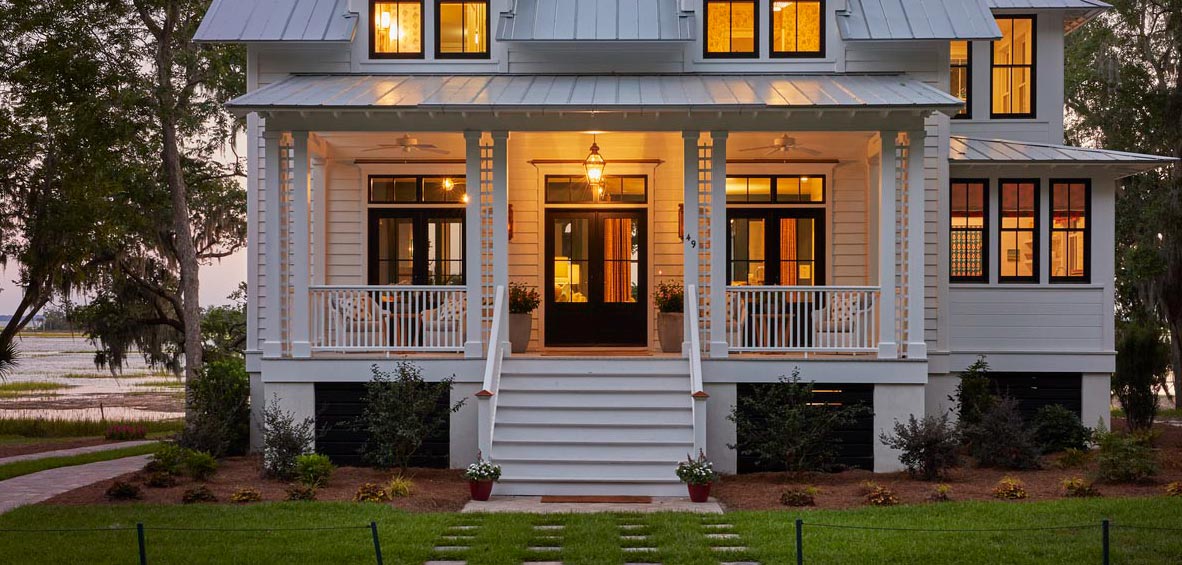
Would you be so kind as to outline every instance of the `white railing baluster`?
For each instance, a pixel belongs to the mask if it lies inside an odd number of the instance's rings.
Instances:
[[[727,288],[725,303],[727,309],[726,332],[730,350],[736,352],[838,352],[867,353],[877,351],[880,288],[875,287],[846,286],[842,287],[780,286],[739,286]]]
[[[466,288],[451,286],[337,286],[310,286],[312,347],[314,351],[363,352],[462,352],[466,337]]]

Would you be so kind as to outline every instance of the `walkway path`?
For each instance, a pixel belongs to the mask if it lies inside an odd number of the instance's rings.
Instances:
[[[26,454],[0,458],[0,465],[12,463],[20,461],[33,460],[54,457],[72,456],[105,451],[134,447],[156,442],[153,440],[141,440],[139,441],[127,441],[82,447]]]
[[[81,465],[57,468],[21,476],[0,482],[0,514],[20,506],[38,503],[65,492],[127,473],[142,469],[149,459],[149,455],[142,455]]]

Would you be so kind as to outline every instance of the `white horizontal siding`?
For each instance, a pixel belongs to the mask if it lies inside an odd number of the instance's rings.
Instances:
[[[1045,287],[952,287],[949,292],[950,346],[954,352],[1002,351],[1023,352],[1098,351],[1104,349],[1104,326],[1113,314],[1104,312],[1104,289],[1098,286],[1076,287],[1058,285]]]

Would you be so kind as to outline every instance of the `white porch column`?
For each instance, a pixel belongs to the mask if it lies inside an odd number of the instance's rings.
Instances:
[[[280,169],[280,150],[281,132],[267,131],[263,134],[265,146],[264,150],[265,234],[262,253],[265,266],[265,289],[266,326],[264,332],[263,357],[268,358],[280,358],[283,352],[282,335],[282,317],[281,286],[283,258],[280,251],[281,229],[281,203],[282,173]]]
[[[509,281],[508,258],[508,201],[507,178],[507,141],[509,137],[509,131],[492,131],[493,142],[492,153],[493,222],[493,255],[492,259],[494,288],[501,286],[508,286]],[[502,316],[501,334],[507,343],[508,337],[508,316]]]
[[[682,232],[683,262],[683,286],[698,285],[700,276],[699,253],[700,246],[699,221],[699,192],[698,149],[700,141],[700,131],[682,131],[684,149],[683,184]],[[691,336],[687,333],[684,337],[683,352],[688,345]],[[696,320],[692,322],[694,331],[700,331],[700,321]]]
[[[729,353],[725,325],[727,316],[725,298],[727,282],[726,269],[726,242],[727,236],[726,213],[727,143],[728,131],[712,131],[710,213],[710,356],[714,358],[726,358]]]
[[[925,332],[925,212],[926,181],[925,148],[926,131],[921,129],[908,133],[909,146],[908,157],[908,231],[908,286],[906,290],[908,294],[907,347],[907,357],[917,359],[925,359],[927,355]]]
[[[310,250],[310,181],[309,136],[307,131],[294,131],[293,136],[293,166],[291,222],[292,265],[291,272],[293,290],[291,320],[292,356],[299,358],[311,357],[310,330],[309,286],[311,275],[309,266],[311,257]]]
[[[466,211],[465,268],[467,303],[466,338],[464,349],[466,358],[483,358],[482,323],[482,295],[481,226],[480,210],[481,206],[481,131],[464,131],[465,147],[466,193],[467,200]]]
[[[328,244],[327,219],[327,160],[321,156],[311,158],[311,193],[312,202],[311,213],[314,239],[312,240],[313,266],[312,284],[323,285],[328,284],[327,271],[327,248]]]
[[[896,206],[896,175],[897,161],[896,157],[897,131],[881,131],[881,165],[879,203],[879,285],[881,289],[879,309],[880,330],[878,352],[879,358],[896,358],[898,353],[898,345],[896,341]]]

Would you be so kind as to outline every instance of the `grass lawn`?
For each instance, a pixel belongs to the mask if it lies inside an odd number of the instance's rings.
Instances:
[[[73,387],[70,385],[54,382],[40,381],[23,381],[19,382],[14,382],[0,383],[0,398],[14,398],[24,396],[52,393],[54,391]]]
[[[183,427],[183,419],[130,421],[100,420],[81,420],[57,418],[2,418],[0,422],[0,436],[20,436],[32,438],[41,438],[84,437],[103,436],[109,427],[115,425],[136,425],[145,427],[149,433],[179,432]]]
[[[793,519],[801,516],[807,523],[902,528],[1031,528],[1083,524],[1091,527],[1077,531],[924,533],[805,527],[804,546],[807,563],[1098,563],[1101,555],[1100,519],[1112,519],[1113,563],[1171,563],[1182,553],[1182,537],[1166,532],[1120,528],[1123,523],[1173,527],[1182,512],[1182,499],[1157,498],[1145,499],[1087,499],[1021,503],[971,502],[835,511],[736,512],[724,515],[657,514],[523,515],[410,514],[379,504],[323,503],[267,503],[242,506],[220,505],[169,506],[129,505],[24,507],[0,517],[0,545],[9,563],[77,562],[125,563],[136,559],[136,539],[134,530],[52,533],[4,533],[4,528],[132,528],[139,521],[147,527],[147,555],[150,563],[300,562],[374,563],[373,549],[366,523],[377,520],[386,563],[420,563],[432,559],[465,560],[473,565],[555,560],[584,564],[622,563],[626,561],[698,564],[752,560],[767,564],[795,563]],[[153,528],[297,528],[357,526],[356,530],[211,532],[162,530]],[[742,545],[746,550],[721,553],[711,545]],[[622,547],[654,546],[652,553],[626,553]],[[706,533],[733,532],[738,539],[709,539]],[[466,551],[436,551],[435,546],[466,545]],[[445,541],[444,535],[473,535],[470,541]],[[534,552],[527,547],[556,546],[558,550]],[[708,529],[706,524],[733,524],[731,529]],[[563,525],[561,530],[535,530],[539,525]],[[621,540],[621,534],[646,536],[645,540]]]
[[[51,457],[13,462],[8,464],[0,465],[0,481],[19,476],[55,468],[79,465],[151,453],[156,449],[156,444],[141,445],[71,456]]]

